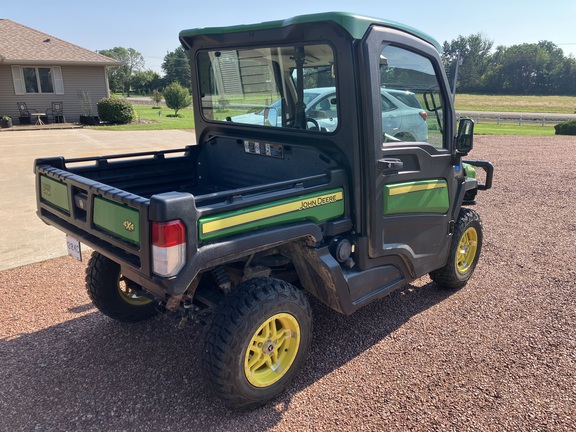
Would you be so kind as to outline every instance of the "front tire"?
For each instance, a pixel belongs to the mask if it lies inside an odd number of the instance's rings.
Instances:
[[[122,275],[119,264],[95,251],[90,258],[86,272],[86,286],[88,294],[94,305],[104,314],[113,319],[124,322],[134,322],[148,319],[157,313],[155,303],[149,298],[139,294],[140,286]]]
[[[442,287],[452,289],[457,289],[465,286],[472,275],[478,262],[481,251],[483,238],[482,223],[479,215],[476,211],[466,208],[462,208],[456,223],[447,264],[443,267],[430,273],[431,279]]]
[[[301,368],[310,349],[312,326],[312,316],[309,302],[302,292],[292,285],[282,280],[271,278],[254,278],[238,285],[226,298],[216,311],[210,327],[206,335],[203,363],[203,367],[213,391],[232,408],[250,409],[263,404],[278,396],[293,379]]]

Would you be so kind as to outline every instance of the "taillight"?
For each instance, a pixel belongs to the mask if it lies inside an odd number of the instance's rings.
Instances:
[[[152,222],[152,269],[155,274],[164,277],[168,277],[175,276],[184,266],[186,259],[186,230],[182,221],[178,220],[163,222]]]
[[[423,111],[422,110],[419,114],[423,119],[425,121],[427,120],[427,116],[428,116],[427,112]]]

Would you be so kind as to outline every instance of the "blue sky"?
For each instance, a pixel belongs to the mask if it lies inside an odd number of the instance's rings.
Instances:
[[[152,1],[146,0],[129,2],[104,0],[97,1],[67,0],[44,2],[30,0],[25,3],[5,0],[0,8],[0,18],[6,18],[91,50],[109,49],[118,46],[134,48],[144,56],[147,68],[160,72],[164,55],[179,45],[178,34],[181,30],[193,28],[245,24],[286,18],[302,14],[331,11],[346,11],[401,22],[426,32],[441,43],[479,32],[494,41],[494,45],[510,45],[548,40],[562,48],[566,54],[576,55],[576,32],[573,19],[576,15],[576,0],[558,0],[513,2],[509,0],[459,1],[438,1],[346,0],[310,0],[266,1],[226,0]]]

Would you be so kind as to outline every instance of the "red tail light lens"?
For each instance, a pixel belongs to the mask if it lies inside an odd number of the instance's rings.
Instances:
[[[186,228],[182,221],[178,220],[163,222],[152,222],[152,269],[155,274],[164,277],[168,277],[175,276],[183,267],[186,261]]]
[[[423,111],[422,111],[418,114],[424,119],[422,120],[426,121],[428,116],[427,112]]]
[[[174,221],[162,222],[153,222],[152,227],[152,244],[161,247],[169,247],[184,243],[185,243],[185,228],[181,220],[175,220]]]

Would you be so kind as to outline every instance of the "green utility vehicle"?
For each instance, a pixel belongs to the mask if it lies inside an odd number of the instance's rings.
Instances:
[[[473,147],[473,121],[456,117],[437,42],[417,30],[395,23],[343,13],[327,13],[244,26],[183,30],[179,39],[190,55],[197,144],[175,150],[74,159],[48,158],[35,160],[38,214],[43,221],[65,232],[71,255],[80,256],[80,242],[93,249],[86,275],[87,292],[100,312],[119,321],[139,321],[164,311],[180,320],[207,324],[202,366],[215,392],[231,406],[247,408],[263,404],[278,395],[301,369],[311,344],[312,316],[308,298],[310,294],[334,310],[347,315],[428,273],[436,284],[453,289],[464,286],[474,272],[482,246],[482,225],[478,214],[467,206],[475,205],[477,191],[491,187],[493,168],[489,162],[461,160]]]

